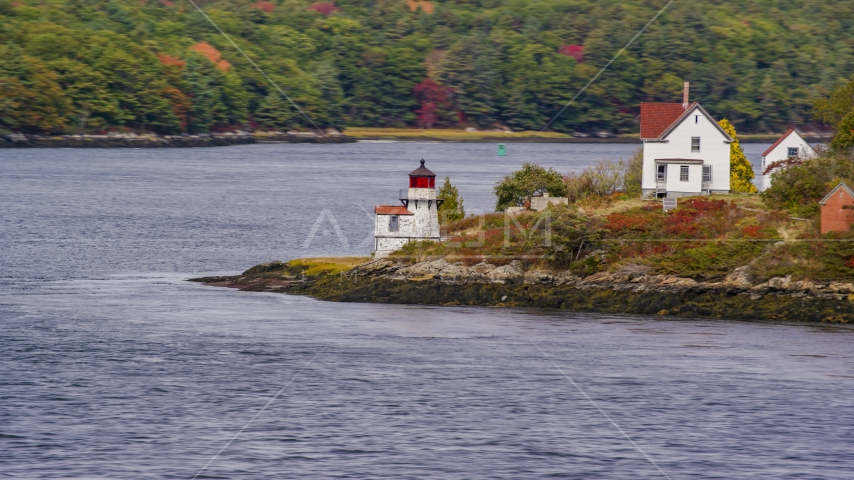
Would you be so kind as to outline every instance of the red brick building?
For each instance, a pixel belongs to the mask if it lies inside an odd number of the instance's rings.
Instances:
[[[846,184],[842,182],[827,194],[819,203],[821,206],[821,221],[820,225],[822,234],[832,231],[849,231],[854,223],[854,191]]]

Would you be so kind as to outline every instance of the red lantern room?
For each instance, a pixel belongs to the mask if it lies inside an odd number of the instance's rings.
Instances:
[[[409,174],[410,180],[409,188],[435,188],[435,174],[424,166],[425,160],[420,160],[421,166]]]

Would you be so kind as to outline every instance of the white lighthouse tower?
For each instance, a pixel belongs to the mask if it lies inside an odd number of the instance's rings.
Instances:
[[[440,234],[438,216],[438,206],[442,201],[437,199],[435,181],[436,175],[424,166],[425,162],[422,158],[420,167],[409,174],[409,188],[400,190],[399,198],[404,206],[392,205],[378,205],[375,209],[376,218],[375,231],[375,257],[383,257],[400,248],[411,240],[425,240],[440,241]]]

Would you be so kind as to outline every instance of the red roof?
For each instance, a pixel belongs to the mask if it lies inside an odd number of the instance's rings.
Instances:
[[[682,103],[646,102],[641,102],[640,134],[640,138],[645,139],[657,138],[686,111]]]
[[[771,153],[777,146],[793,132],[795,131],[794,129],[790,128],[787,132],[775,141],[767,150],[763,152],[761,156],[764,157]]]
[[[395,206],[379,205],[375,207],[375,213],[379,215],[414,215],[414,213],[410,211],[406,208],[402,206]]]

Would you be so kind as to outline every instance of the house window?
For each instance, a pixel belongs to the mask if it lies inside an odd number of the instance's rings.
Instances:
[[[798,149],[797,147],[791,148],[791,147],[787,149],[787,156],[790,157],[797,157],[798,155]]]
[[[666,181],[666,165],[658,165],[657,168],[657,181],[662,182]]]
[[[698,124],[699,115],[695,115],[695,124]]]
[[[713,167],[704,165],[703,168],[703,177],[702,181],[706,183],[710,183],[712,180],[712,168]]]
[[[691,151],[694,152],[699,152],[700,150],[700,137],[692,137],[691,140]]]
[[[685,181],[686,183],[689,179],[689,167],[687,166],[680,166],[680,181]]]
[[[397,232],[399,229],[399,217],[396,215],[392,215],[389,219],[389,231],[392,232]]]

